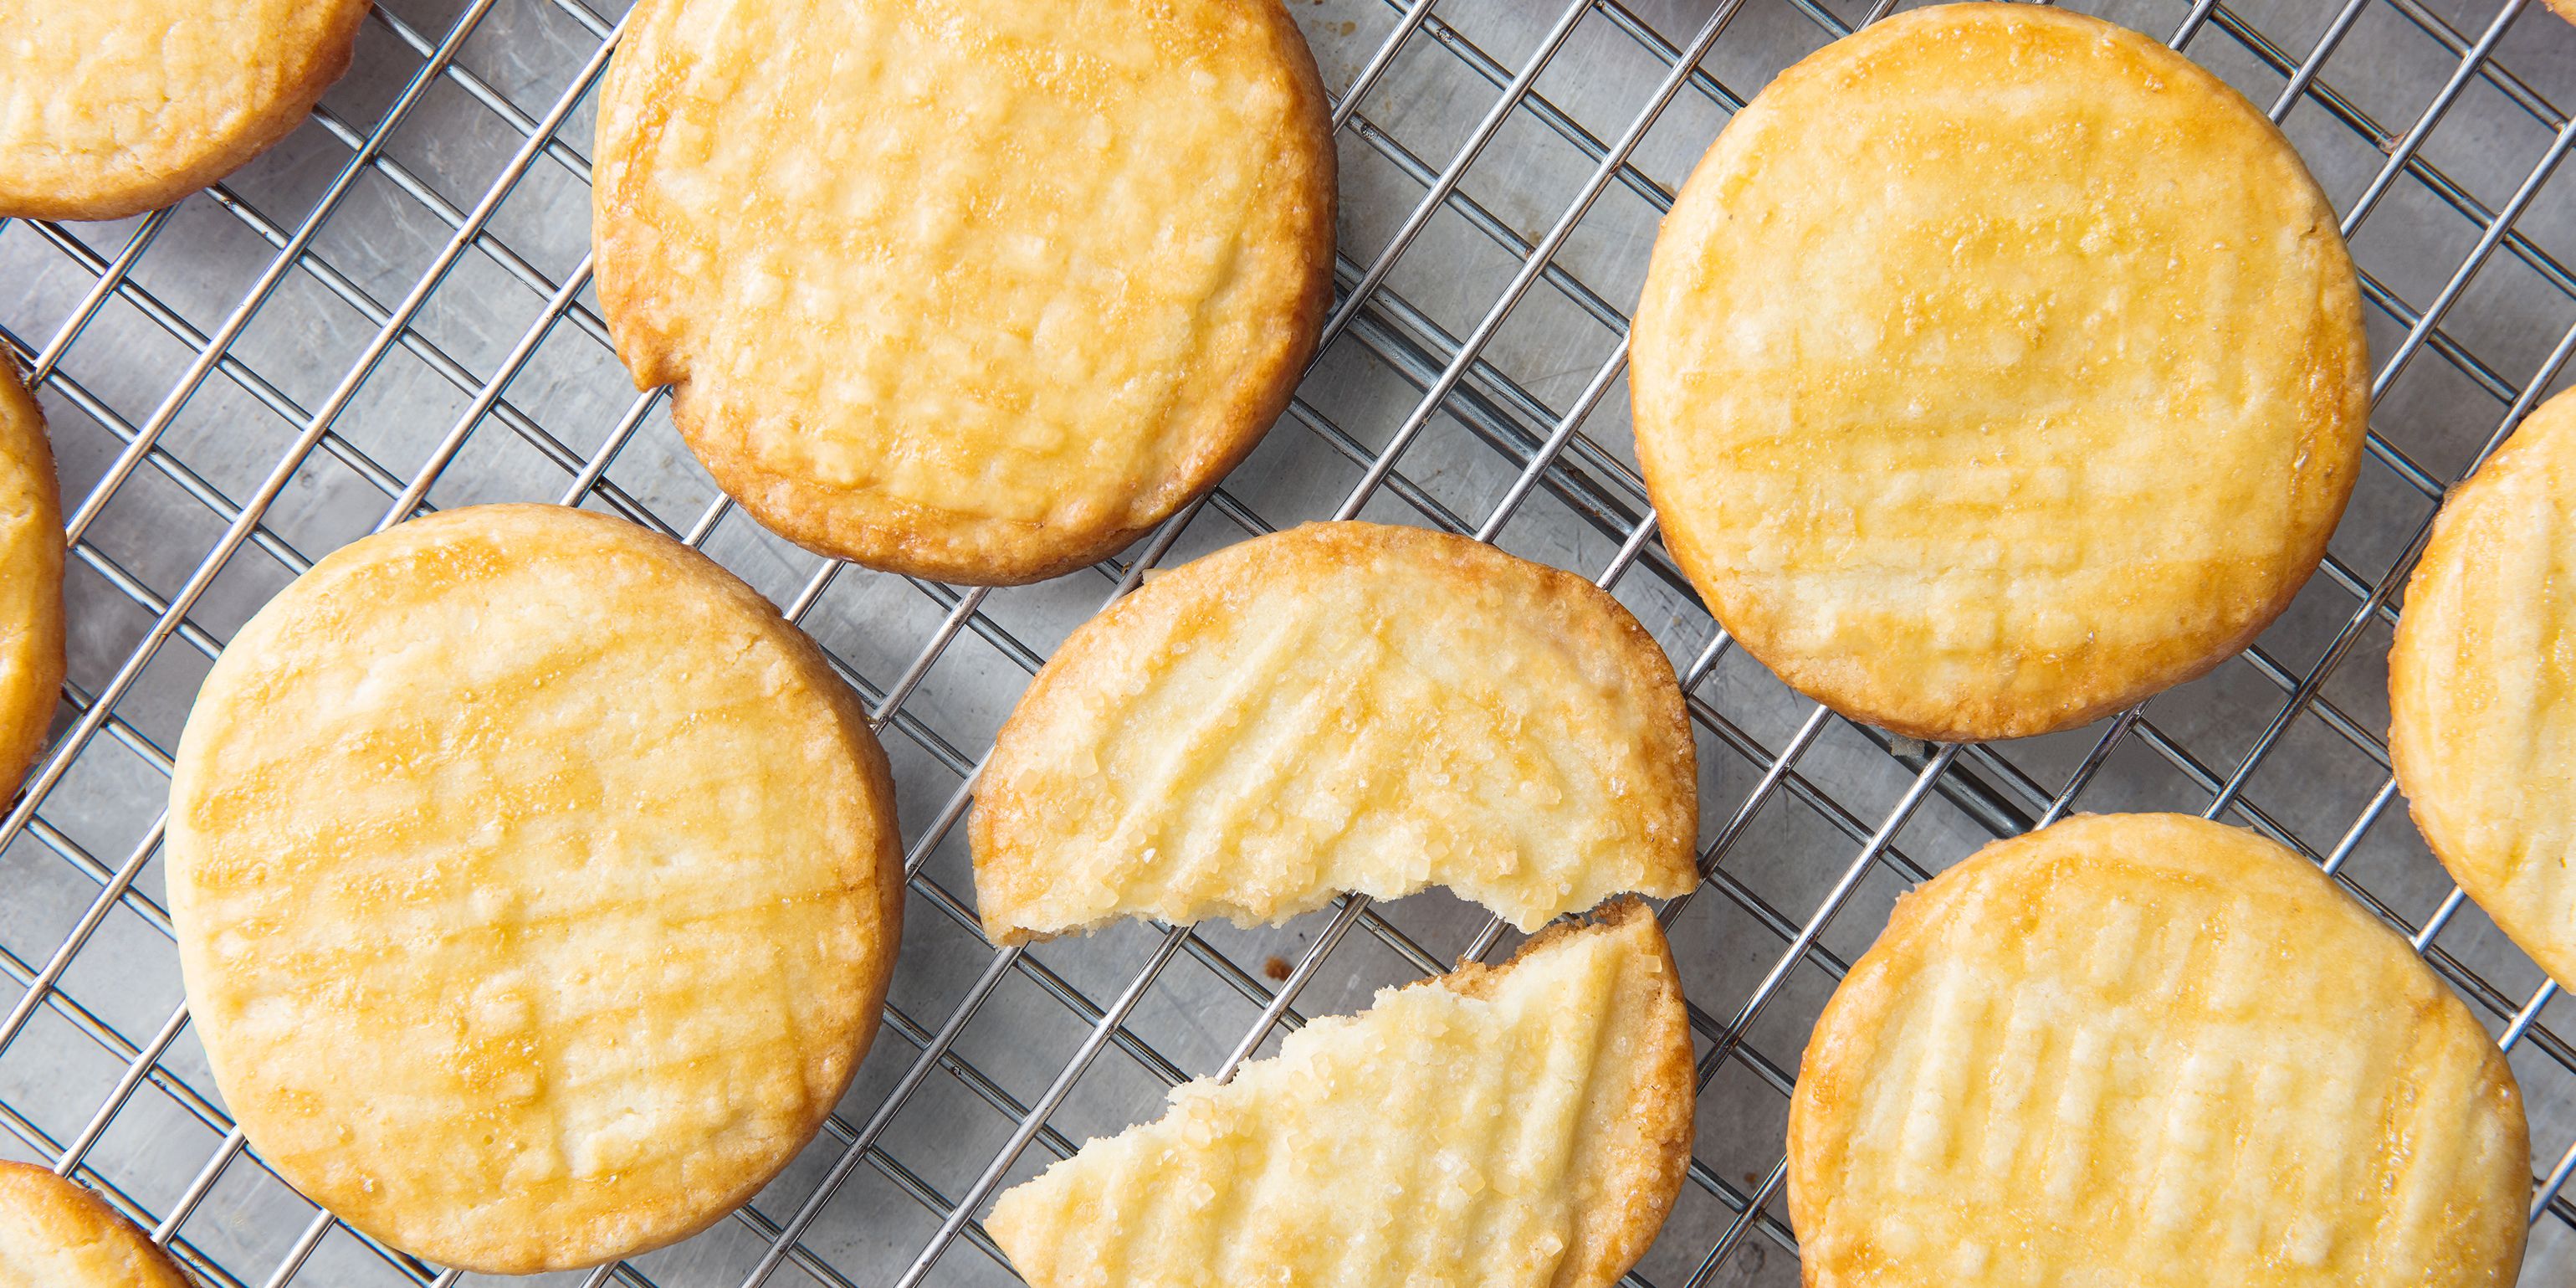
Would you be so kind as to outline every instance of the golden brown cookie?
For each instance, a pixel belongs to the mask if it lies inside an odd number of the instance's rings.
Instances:
[[[560,507],[509,505],[461,509],[406,523],[330,554],[258,613],[212,667],[177,749],[167,841],[169,897],[193,1021],[227,1102],[264,1160],[299,1191],[385,1243],[445,1265],[500,1274],[566,1268],[632,1255],[692,1235],[750,1197],[808,1141],[841,1094],[874,1033],[898,938],[902,879],[888,768],[855,700],[818,649],[759,596],[700,554],[619,520]]]
[[[2117,1284],[2133,1288],[2508,1288],[2520,1267],[2529,1183],[2526,1127],[2517,1085],[2494,1041],[2403,941],[2307,861],[2252,833],[2180,815],[2084,816],[1989,846],[1902,899],[1879,942],[1851,969],[1814,1027],[1792,1100],[1788,1138],[1790,1204],[1807,1288]]]
[[[161,207],[217,181],[289,133],[348,67],[367,0],[0,0],[0,218],[111,219]]]
[[[2576,989],[2576,818],[2569,814],[2565,785],[2576,776],[2576,591],[2566,579],[2576,560],[2576,396],[2562,393],[2531,413],[2489,461],[2447,496],[2408,588],[2389,659],[2392,763],[2422,834],[2464,891],[2560,985]]]
[[[1000,1198],[984,1226],[1034,1288],[1106,1283],[1187,1284],[1477,1285],[1481,1288],[1599,1288],[1617,1281],[1652,1243],[1683,1181],[1692,1139],[1695,1081],[1688,1021],[1668,948],[1651,912],[1632,899],[1604,910],[1599,924],[1552,926],[1499,969],[1470,964],[1450,975],[1379,993],[1373,1008],[1356,1016],[1315,1019],[1285,1039],[1276,1058],[1244,1065],[1229,1084],[1203,1080],[1174,1089],[1164,1118],[1097,1141]]]
[[[1528,929],[1628,890],[1669,898],[1695,886],[1696,758],[1674,669],[1657,644],[1616,600],[1589,582],[1468,539],[1418,528],[1339,521],[1256,538],[1160,575],[1074,633],[1035,678],[1002,731],[980,779],[971,831],[979,909],[989,935],[1009,944],[1142,916],[1177,924],[1224,915],[1244,924],[1285,919],[1350,890],[1390,898],[1440,884]]]
[[[0,1288],[191,1288],[190,1281],[158,1246],[96,1194],[39,1166],[0,1161]]]
[[[630,16],[599,110],[595,231],[599,297],[619,351],[640,386],[671,384],[675,423],[723,488],[764,525],[813,550],[908,574],[989,585],[1035,581],[1108,556],[1207,489],[1243,457],[1282,411],[1313,347],[1331,290],[1334,155],[1324,97],[1309,51],[1278,0],[645,0]]]
[[[4,356],[0,356],[0,798],[14,789],[44,746],[65,673],[65,640],[62,593],[65,547],[55,468],[42,413]]]
[[[1785,72],[1731,121],[1691,178],[1658,239],[1634,330],[1632,382],[1637,449],[1668,546],[1724,627],[1790,685],[1856,719],[1936,741],[2019,737],[2082,724],[2207,671],[2251,641],[2289,602],[2317,564],[2349,493],[2366,431],[2368,371],[2357,284],[2331,208],[2279,130],[2226,85],[2157,42],[2099,20],[2034,4],[1952,4],[1903,13],[1828,46]]]

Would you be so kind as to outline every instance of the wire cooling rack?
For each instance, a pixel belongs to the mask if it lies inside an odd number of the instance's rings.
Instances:
[[[246,615],[319,554],[424,507],[507,499],[579,503],[678,535],[743,574],[823,642],[867,699],[897,766],[910,881],[908,929],[883,1033],[829,1128],[763,1196],[694,1241],[559,1283],[654,1285],[1009,1283],[977,1220],[996,1191],[1093,1136],[1152,1116],[1168,1086],[1260,1053],[1307,1016],[1356,1010],[1374,989],[1510,946],[1483,913],[1435,893],[1376,907],[1356,899],[1272,930],[1135,926],[1027,949],[996,950],[977,933],[960,821],[983,749],[1030,673],[1067,631],[1151,567],[1304,519],[1351,514],[1463,531],[1600,579],[1636,611],[1684,672],[1702,758],[1707,884],[1665,910],[1692,1003],[1704,1089],[1686,1192],[1632,1283],[1792,1284],[1796,1249],[1780,1203],[1786,1093],[1812,1017],[1901,891],[1986,841],[2080,809],[2185,809],[2258,829],[2320,861],[2414,942],[2507,1048],[2532,1108],[2531,1284],[2576,1282],[2576,1010],[2457,893],[2409,827],[2387,772],[2383,659],[2397,595],[2442,491],[2555,384],[2576,342],[2576,190],[2548,181],[2576,135],[2576,30],[2522,0],[2133,0],[2086,7],[2174,42],[2281,119],[2336,202],[2362,268],[2377,371],[2370,463],[2324,570],[2258,645],[2211,676],[2094,728],[2002,746],[1928,747],[1853,726],[1798,698],[1728,646],[1664,556],[1632,461],[1622,385],[1626,323],[1657,217],[1726,116],[1781,67],[1890,6],[1815,0],[1295,0],[1335,98],[1345,206],[1329,340],[1283,423],[1219,492],[1111,563],[1034,588],[969,591],[822,562],[736,515],[615,362],[589,292],[587,179],[592,101],[620,20],[610,0],[383,0],[363,34],[356,68],[290,141],[214,190],[149,217],[107,225],[0,224],[0,339],[33,374],[65,476],[72,662],[51,747],[0,825],[0,1153],[43,1161],[100,1189],[213,1285],[452,1283],[472,1279],[392,1253],[330,1220],[278,1182],[232,1126],[187,1024],[157,865],[169,749],[209,660]]]

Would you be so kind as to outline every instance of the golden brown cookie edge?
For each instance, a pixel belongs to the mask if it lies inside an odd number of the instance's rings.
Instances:
[[[955,584],[1009,586],[1044,581],[1110,557],[1210,490],[1255,448],[1284,411],[1314,351],[1333,292],[1337,164],[1327,95],[1310,48],[1279,0],[1250,0],[1232,10],[1259,23],[1295,90],[1304,127],[1286,137],[1273,182],[1310,197],[1293,205],[1304,226],[1293,230],[1283,259],[1304,261],[1304,281],[1278,312],[1290,341],[1245,372],[1216,431],[1202,434],[1160,486],[1130,505],[1126,519],[1077,532],[1042,523],[949,516],[932,508],[886,498],[905,520],[879,523],[843,511],[842,491],[764,469],[733,450],[691,397],[687,365],[649,282],[632,280],[621,267],[650,257],[623,248],[656,235],[624,214],[618,188],[628,164],[624,142],[638,127],[627,118],[651,112],[627,83],[643,75],[626,49],[613,61],[602,90],[595,149],[600,180],[593,188],[596,289],[614,344],[640,390],[669,384],[673,423],[722,490],[764,527],[814,553],[889,572]],[[648,26],[644,10],[685,0],[643,0],[627,25]]]
[[[13,1194],[26,1206],[21,1211],[40,1211],[39,1223],[69,1244],[109,1240],[123,1247],[149,1282],[117,1285],[113,1288],[193,1288],[193,1280],[142,1230],[91,1189],[34,1164],[0,1160],[0,1202]],[[59,1285],[52,1288],[85,1288],[81,1285]]]
[[[605,1231],[586,1241],[556,1230],[488,1230],[487,1237],[458,1239],[438,1234],[442,1220],[402,1221],[349,1211],[359,1205],[300,1172],[291,1156],[264,1155],[283,1180],[348,1224],[386,1244],[451,1268],[491,1274],[528,1274],[590,1267],[668,1247],[705,1231],[727,1217],[787,1168],[820,1129],[854,1077],[882,1023],[883,1006],[899,951],[904,886],[900,837],[890,767],[855,694],[838,677],[820,648],[754,590],[705,555],[663,535],[609,516],[554,505],[503,503],[444,511],[396,526],[333,551],[270,602],[275,605],[316,575],[334,579],[372,558],[370,542],[398,533],[409,543],[446,526],[576,526],[655,561],[665,570],[747,615],[778,642],[800,673],[832,707],[865,781],[877,822],[874,862],[880,923],[872,939],[877,951],[851,1012],[855,1043],[846,1052],[816,1051],[814,1059],[839,1062],[830,1096],[819,1097],[793,1148],[697,1184],[617,1229],[643,1228],[628,1238]],[[193,854],[180,811],[174,807],[165,847],[170,911],[181,932],[183,983],[188,975],[187,921],[193,911],[184,874]],[[227,649],[276,647],[275,619],[264,605]],[[199,1036],[219,1088],[227,1084],[225,1069],[242,1056],[201,1023]],[[191,787],[196,760],[188,754],[184,729],[172,786],[174,806]],[[232,1096],[238,1124],[257,1148],[260,1127],[250,1101]],[[198,701],[221,696],[211,672]],[[415,1237],[414,1226],[431,1226],[430,1238]]]
[[[2520,908],[2499,899],[2493,873],[2471,837],[2477,828],[2458,816],[2442,785],[2449,776],[2440,763],[2451,758],[2427,728],[2438,691],[2448,682],[2432,656],[2435,649],[2421,615],[2401,612],[2387,657],[2390,721],[2388,744],[2392,773],[2407,800],[2409,816],[2438,862],[2507,937],[2564,988],[2576,988],[2576,941],[2531,923]],[[2476,576],[2467,526],[2501,483],[2528,468],[2544,468],[2542,457],[2562,437],[2576,436],[2576,391],[2563,391],[2532,411],[2471,476],[2448,491],[2405,589],[2403,603],[2411,605],[2439,594],[2456,578]]]
[[[5,357],[0,357],[0,468],[16,468],[30,479],[36,510],[13,540],[0,541],[0,562],[13,572],[0,586],[24,577],[24,601],[15,605],[29,625],[24,635],[9,638],[7,647],[20,654],[26,682],[0,691],[0,794],[14,790],[44,747],[66,668],[66,631],[63,600],[64,561],[58,481],[43,414]]]
[[[2025,737],[2079,727],[2206,674],[2241,652],[2287,609],[2321,561],[2356,479],[2369,411],[2367,351],[2357,276],[2339,234],[2330,238],[2330,289],[2317,303],[2332,318],[2328,329],[2348,337],[2348,373],[2339,400],[2320,390],[2308,417],[2308,458],[2329,465],[2320,513],[2304,549],[2285,553],[2277,566],[2294,570],[2268,602],[2251,607],[2239,629],[2203,648],[2174,648],[2130,675],[2071,685],[2060,701],[2036,706],[1990,694],[1924,693],[1920,687],[1879,677],[1857,659],[1800,654],[1778,646],[1761,596],[1738,592],[1733,581],[1692,539],[1686,524],[1663,523],[1662,542],[1712,613],[1742,648],[1796,691],[1852,719],[1908,737],[1937,742],[1980,742]],[[1665,244],[1699,239],[1696,227],[1724,215],[1709,193],[1722,183],[1736,152],[1779,106],[1774,90],[1836,75],[1875,46],[1850,47],[1871,32],[1883,39],[1945,22],[1999,20],[2027,24],[2073,24],[2120,41],[2159,70],[2198,82],[2231,114],[2266,131],[2299,178],[2325,229],[2335,229],[2334,210],[2285,136],[2229,85],[2161,44],[2104,20],[2044,6],[1969,1],[1894,14],[1859,35],[1831,43],[1785,70],[1732,119],[1696,165],[1657,234],[1655,261],[1663,261]],[[1636,449],[1650,500],[1660,514],[1675,514],[1676,497],[1667,471],[1660,464],[1642,375],[1631,380]],[[1651,262],[1636,327],[1636,365],[1652,366],[1657,266]]]
[[[976,788],[969,832],[979,911],[986,934],[999,944],[1013,945],[1095,930],[1120,918],[1044,931],[1021,923],[1010,911],[1016,871],[1040,863],[1039,849],[1023,839],[1034,826],[1011,795],[1019,742],[1029,729],[1068,717],[1090,691],[1084,684],[1095,671],[1113,674],[1125,665],[1134,635],[1226,594],[1239,579],[1269,579],[1279,562],[1320,562],[1325,568],[1382,553],[1413,559],[1475,581],[1523,581],[1528,597],[1564,629],[1578,633],[1629,678],[1631,692],[1647,695],[1661,711],[1653,720],[1663,741],[1654,759],[1672,763],[1669,798],[1675,812],[1659,833],[1674,838],[1658,886],[1640,893],[1670,898],[1696,886],[1698,806],[1696,750],[1686,706],[1671,660],[1624,604],[1586,579],[1458,535],[1425,528],[1345,520],[1315,522],[1242,541],[1163,572],[1074,630],[1040,668],[1002,726]],[[1277,920],[1312,909],[1281,907]]]
[[[168,206],[223,179],[286,137],[307,117],[324,93],[346,73],[353,59],[357,36],[369,7],[368,0],[313,0],[333,7],[333,27],[289,65],[258,110],[242,116],[231,131],[207,135],[187,165],[161,175],[121,175],[116,183],[103,176],[91,190],[74,192],[13,191],[6,175],[0,175],[0,218],[88,221],[120,219]]]
[[[1793,1087],[1785,1151],[1786,1189],[1792,1227],[1802,1242],[1801,1281],[1807,1288],[1845,1288],[1870,1281],[1868,1274],[1827,1263],[1812,1245],[1830,1197],[1819,1189],[1840,1138],[1825,1125],[1850,1112],[1856,1085],[1868,1078],[1867,1052],[1850,1051],[1874,1033],[1899,999],[1904,985],[1930,961],[1924,945],[1957,910],[1953,905],[1993,870],[2056,864],[2062,847],[2088,845],[2087,836],[2099,829],[2178,825],[2196,834],[2187,862],[2223,873],[2226,883],[2261,882],[2309,898],[2322,915],[2350,917],[2393,939],[2395,933],[2367,913],[2318,868],[2260,835],[2192,815],[2150,814],[2077,814],[2043,829],[1994,841],[1900,897],[1879,937],[1851,967],[1815,1021]],[[2528,1175],[2527,1125],[2518,1085],[2502,1052],[2487,1042],[2479,1091],[2514,1138],[2523,1142],[2523,1156],[2504,1168],[2507,1191],[2518,1198]],[[2518,1201],[2493,1214],[2495,1283],[2509,1284],[2520,1263],[2528,1228]],[[2487,1037],[2466,1006],[2401,939],[2391,946],[2417,964],[2443,1023]]]

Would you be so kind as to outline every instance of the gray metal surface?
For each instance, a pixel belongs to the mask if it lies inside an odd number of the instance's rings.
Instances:
[[[971,592],[825,563],[735,515],[609,351],[586,284],[591,96],[620,10],[611,0],[382,0],[349,76],[306,127],[218,189],[151,217],[103,225],[0,224],[0,340],[37,373],[69,510],[72,663],[52,747],[0,829],[0,1154],[48,1163],[103,1189],[215,1285],[456,1283],[336,1225],[273,1178],[232,1129],[185,1018],[157,863],[168,750],[213,652],[308,561],[419,505],[569,500],[682,535],[771,595],[836,655],[882,717],[915,874],[887,1025],[831,1127],[754,1203],[699,1238],[622,1266],[547,1282],[683,1285],[1011,1281],[975,1222],[994,1191],[1091,1137],[1154,1115],[1167,1086],[1275,1045],[1279,1030],[1510,940],[1479,911],[1434,893],[1379,907],[1350,902],[1272,930],[1138,927],[1002,953],[976,933],[961,819],[971,773],[1034,666],[1140,569],[1335,512],[1486,534],[1513,552],[1602,578],[1661,639],[1689,681],[1700,742],[1709,884],[1669,911],[1707,1075],[1692,1182],[1637,1278],[1652,1285],[1794,1284],[1796,1256],[1777,1191],[1788,1082],[1814,1014],[1904,888],[1990,839],[2071,809],[2201,811],[2267,832],[2325,863],[2411,936],[2508,1046],[2532,1110],[2536,1180],[2528,1285],[2576,1283],[2576,1010],[2453,889],[2409,825],[2386,775],[2384,657],[2396,592],[2440,492],[2534,401],[2563,384],[2576,337],[2576,180],[2548,181],[2576,132],[2576,34],[2533,0],[2111,0],[2082,6],[2177,43],[2279,117],[2339,206],[2364,273],[2380,387],[2372,455],[2326,570],[2242,659],[2102,726],[2001,746],[1932,749],[1825,715],[1728,647],[1657,546],[1628,443],[1623,334],[1660,211],[1731,109],[1784,65],[1873,14],[1856,0],[1292,0],[1337,101],[1344,198],[1335,334],[1284,421],[1215,498],[1108,565],[1032,588]]]

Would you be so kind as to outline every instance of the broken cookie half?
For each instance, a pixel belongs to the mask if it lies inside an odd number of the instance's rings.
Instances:
[[[1374,1008],[1355,1016],[1314,1020],[1284,1040],[1277,1057],[1245,1065],[1229,1083],[1203,1079],[1175,1089],[1163,1118],[1089,1145],[1001,1197],[984,1225],[1033,1288],[1109,1283],[1449,1284],[1581,1288],[1615,1282],[1649,1246],[1676,1196],[1689,1159],[1695,1089],[1688,1022],[1667,943],[1650,909],[1633,899],[1604,908],[1597,922],[1550,927],[1501,968],[1478,965],[1378,995]]]
[[[1458,536],[1411,527],[1335,521],[1245,541],[1156,578],[1075,632],[1037,676],[1003,729],[978,786],[972,834],[979,913],[996,942],[1020,943],[1143,916],[1178,925],[1222,916],[1243,925],[1285,920],[1349,891],[1390,899],[1438,884],[1528,930],[1623,892],[1672,898],[1695,885],[1696,769],[1684,700],[1669,658],[1624,606],[1588,581]]]

